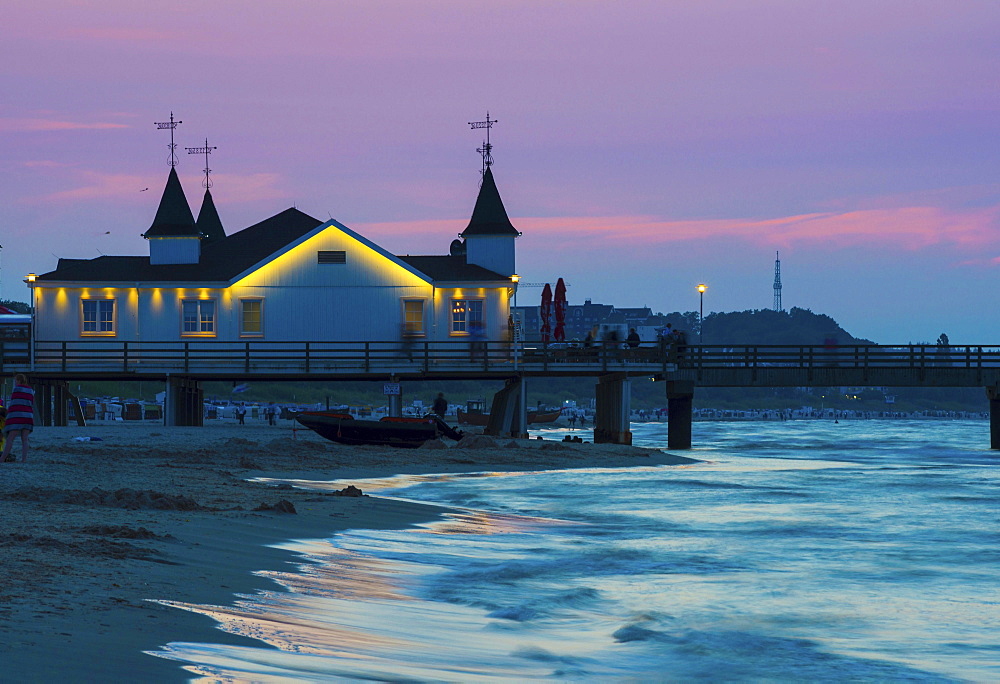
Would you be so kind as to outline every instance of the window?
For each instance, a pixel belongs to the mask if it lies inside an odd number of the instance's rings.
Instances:
[[[82,308],[82,334],[87,335],[115,335],[115,300],[111,299],[96,300],[92,299],[81,300]]]
[[[451,333],[469,333],[477,324],[482,327],[483,321],[483,300],[476,300],[456,299],[452,301],[452,320]]]
[[[183,300],[182,305],[182,335],[214,335],[216,331],[215,320],[215,300]]]
[[[241,299],[241,335],[248,336],[263,336],[262,299]]]
[[[318,251],[317,254],[319,264],[346,264],[346,251]]]
[[[424,300],[404,300],[404,332],[408,335],[424,335]]]

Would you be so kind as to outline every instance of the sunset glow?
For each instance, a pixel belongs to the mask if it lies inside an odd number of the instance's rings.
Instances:
[[[175,112],[180,177],[194,214],[201,204],[204,159],[185,155],[184,148],[211,139],[213,196],[229,234],[293,206],[322,221],[333,218],[397,254],[442,254],[467,223],[477,191],[482,136],[466,124],[490,112],[500,122],[492,129],[494,172],[509,215],[519,232],[517,267],[525,282],[569,281],[569,298],[673,312],[697,308],[690,282],[712,282],[712,311],[770,307],[774,251],[781,249],[785,304],[832,315],[853,334],[883,342],[931,341],[944,331],[956,342],[1000,340],[1000,321],[978,313],[1000,309],[1000,188],[994,151],[1000,99],[995,83],[999,6],[993,3],[851,2],[823,5],[780,0],[758,2],[663,3],[644,0],[620,4],[504,0],[474,9],[452,0],[349,2],[306,0],[287,10],[260,2],[175,3],[157,12],[119,0],[92,5],[63,0],[15,1],[5,11],[0,37],[12,58],[0,72],[6,98],[0,108],[0,135],[7,161],[0,186],[2,265],[0,299],[28,300],[21,274],[54,269],[56,259],[149,253],[140,235],[151,223],[166,178],[169,136],[152,125]],[[954,300],[954,282],[967,294],[959,306]]]

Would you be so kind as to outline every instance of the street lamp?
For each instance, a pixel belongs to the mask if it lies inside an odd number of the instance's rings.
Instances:
[[[35,283],[38,276],[34,273],[28,273],[23,281],[29,286],[31,294],[31,318],[29,332],[29,363],[31,370],[34,370],[35,364],[35,348],[34,344],[36,336],[36,327],[37,323],[36,308],[36,302]]]
[[[703,299],[704,293],[707,289],[706,284],[698,284],[696,288],[699,293],[700,304],[699,317],[699,344],[703,343],[703,324],[704,320],[703,307]]]

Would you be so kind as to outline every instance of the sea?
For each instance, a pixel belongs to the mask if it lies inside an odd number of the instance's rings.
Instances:
[[[1000,681],[1000,452],[990,451],[987,420],[802,420],[778,422],[696,422],[689,465],[401,477],[351,483],[374,495],[440,504],[450,511],[438,521],[404,530],[353,530],[282,545],[304,557],[297,572],[268,573],[282,588],[241,598],[234,607],[182,606],[215,617],[221,629],[259,639],[259,646],[172,642],[157,653],[187,667],[193,681],[314,682],[359,680],[457,682],[551,680],[618,682]],[[666,449],[665,423],[632,424],[634,445]],[[531,434],[555,440],[583,430],[545,429]]]

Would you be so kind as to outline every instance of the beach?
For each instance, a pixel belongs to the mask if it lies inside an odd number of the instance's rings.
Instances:
[[[177,663],[145,654],[173,641],[257,642],[217,630],[209,618],[160,604],[158,600],[225,606],[240,596],[278,587],[255,571],[290,569],[304,559],[268,545],[291,539],[320,539],[346,529],[398,529],[436,519],[443,508],[384,498],[298,489],[286,483],[258,482],[255,478],[341,481],[401,474],[536,470],[687,463],[689,459],[638,447],[505,439],[433,444],[436,448],[404,449],[340,446],[285,421],[274,427],[256,423],[241,426],[220,421],[204,427],[169,427],[138,423],[35,428],[27,463],[0,463],[0,577],[0,655],[5,679],[42,681],[91,680],[183,681],[188,677]]]

